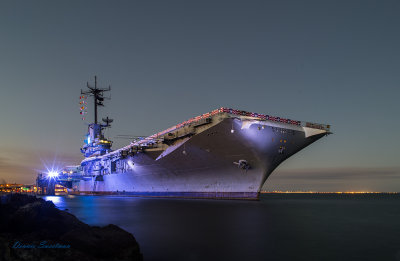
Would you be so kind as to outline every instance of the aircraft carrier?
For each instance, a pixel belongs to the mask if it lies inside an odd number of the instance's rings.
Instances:
[[[116,150],[111,149],[112,142],[104,137],[103,130],[111,125],[112,119],[104,118],[104,124],[97,122],[97,105],[102,105],[103,93],[109,89],[97,89],[97,82],[93,88],[88,85],[89,91],[80,93],[94,97],[95,113],[94,123],[89,124],[87,137],[81,151],[86,156],[79,166],[66,168],[57,178],[63,184],[69,188],[70,193],[83,194],[119,194],[156,197],[212,198],[223,199],[258,199],[261,188],[271,173],[285,160],[307,146],[330,133],[330,125],[305,122],[223,107],[188,120],[148,137],[133,141],[128,145]]]

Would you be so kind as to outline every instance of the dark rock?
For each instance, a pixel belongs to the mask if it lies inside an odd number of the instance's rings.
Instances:
[[[129,233],[114,225],[110,225],[103,227],[90,226],[78,220],[74,215],[56,208],[53,203],[33,196],[14,194],[1,197],[0,212],[0,260],[9,261],[31,261],[40,260],[51,261],[76,260],[89,261],[100,260],[131,261],[142,260],[142,256],[140,252],[139,246],[132,234]],[[17,244],[27,246],[35,246],[31,248],[16,248]],[[55,246],[58,248],[38,248],[41,244],[48,246]],[[71,246],[68,248],[62,248],[66,246]]]

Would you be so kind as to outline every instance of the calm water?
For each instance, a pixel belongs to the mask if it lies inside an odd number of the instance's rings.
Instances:
[[[93,225],[115,224],[134,234],[140,245],[145,260],[155,261],[174,260],[313,260],[393,260],[400,261],[400,194],[370,194],[354,195],[332,194],[264,194],[260,201],[234,201],[159,199],[109,196],[87,196],[45,197],[51,200],[61,209],[67,209],[84,222]]]

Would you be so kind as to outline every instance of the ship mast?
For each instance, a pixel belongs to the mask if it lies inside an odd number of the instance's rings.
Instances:
[[[103,155],[111,150],[112,143],[113,142],[103,137],[102,130],[111,126],[110,124],[113,120],[109,118],[103,118],[103,121],[107,124],[98,123],[98,106],[103,106],[104,99],[110,99],[110,97],[104,97],[104,93],[111,90],[110,86],[106,89],[98,88],[97,83],[97,77],[95,76],[94,86],[92,86],[87,83],[88,90],[84,91],[81,89],[81,95],[92,96],[94,99],[94,123],[90,123],[88,126],[88,133],[86,137],[84,146],[81,148],[81,152],[87,157],[95,155]]]
[[[93,96],[94,100],[94,123],[96,124],[98,123],[97,118],[97,106],[104,106],[103,102],[105,98],[104,96],[104,92],[107,92],[111,90],[111,88],[109,85],[108,89],[103,89],[97,88],[97,76],[94,76],[95,80],[95,82],[94,87],[90,86],[88,82],[87,83],[87,88],[90,90],[86,91],[82,91],[81,89],[81,94],[89,96]],[[110,99],[108,98],[106,97],[106,99]]]

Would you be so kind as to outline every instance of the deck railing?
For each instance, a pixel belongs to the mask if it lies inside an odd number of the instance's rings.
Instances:
[[[129,149],[134,146],[139,146],[145,143],[147,143],[159,138],[168,133],[176,130],[188,125],[199,121],[213,116],[219,114],[225,113],[233,115],[251,117],[256,120],[265,121],[269,121],[288,124],[297,126],[306,127],[330,131],[330,125],[314,123],[298,121],[269,115],[238,110],[229,108],[222,107],[212,111],[190,119],[179,124],[173,126],[165,130],[152,135],[148,137],[116,150],[105,155],[112,155],[117,153],[120,151]]]

